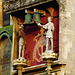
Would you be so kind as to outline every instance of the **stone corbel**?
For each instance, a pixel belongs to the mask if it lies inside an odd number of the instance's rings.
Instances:
[[[52,70],[51,66],[54,61],[57,60],[58,55],[54,53],[50,53],[44,52],[43,54],[42,52],[42,57],[44,61],[45,62],[47,67],[46,70],[48,74],[49,75],[50,75],[50,73]]]
[[[13,67],[15,67],[18,72],[18,75],[22,75],[22,72],[23,68],[28,67],[26,66],[30,66],[30,61],[25,59],[26,58],[20,58],[13,60],[13,61],[12,65],[13,63]]]

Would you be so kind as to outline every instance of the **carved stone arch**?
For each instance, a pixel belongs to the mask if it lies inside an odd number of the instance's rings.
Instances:
[[[11,41],[10,36],[6,31],[3,31],[0,35],[0,61],[1,59],[0,68],[0,72],[1,70],[0,75],[5,75],[3,74],[10,75],[11,75],[11,59],[12,53],[11,55],[12,51],[12,45]]]
[[[57,2],[59,6],[59,14],[61,11],[65,11],[66,0],[56,0],[54,1],[58,1]],[[60,15],[59,16],[60,18]]]
[[[54,1],[58,1],[57,2],[59,5],[64,3],[66,1],[64,0],[56,0]]]
[[[10,39],[10,34],[8,32],[4,31],[0,34],[0,38],[3,38],[5,36],[11,41],[9,42],[13,41]]]
[[[56,0],[59,5],[61,4],[60,1],[61,0]]]

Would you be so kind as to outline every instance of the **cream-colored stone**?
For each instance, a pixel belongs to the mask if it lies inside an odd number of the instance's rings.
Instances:
[[[59,13],[60,17],[59,15],[60,19],[59,21],[60,25],[59,23],[60,27],[60,30],[58,30],[62,32],[59,34],[59,58],[62,62],[62,60],[65,61],[66,61],[66,75],[75,75],[75,70],[74,72],[75,66],[74,64],[75,60],[75,9],[74,11],[75,7],[75,0],[65,0],[65,3],[63,3],[62,2],[63,6],[62,6],[62,4],[60,8],[62,8],[60,11],[60,15]],[[63,8],[64,5],[65,7],[64,9]],[[65,10],[66,11],[62,11],[64,10]]]

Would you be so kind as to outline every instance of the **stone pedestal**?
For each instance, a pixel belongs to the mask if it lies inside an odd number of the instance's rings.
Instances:
[[[43,60],[45,61],[47,66],[46,70],[48,74],[49,75],[50,75],[50,71],[52,71],[51,64],[52,66],[53,61],[57,60],[57,56],[58,58],[57,54],[50,52],[51,53],[46,52],[45,51],[42,55]]]
[[[22,75],[22,69],[28,66],[29,66],[29,64],[25,58],[18,58],[20,59],[13,60],[13,67],[17,67],[16,68],[18,71],[18,75]]]

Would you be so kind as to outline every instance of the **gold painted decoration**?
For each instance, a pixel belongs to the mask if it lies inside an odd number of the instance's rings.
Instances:
[[[47,9],[52,17],[53,17],[54,8],[50,7],[48,8]]]
[[[44,49],[43,48],[46,44],[45,36],[44,35],[47,35],[44,32],[46,31],[42,28],[40,30],[41,33],[40,34],[38,33],[38,35],[33,40],[34,42],[36,42],[35,46],[34,46],[34,50],[33,50],[33,62],[35,60],[38,62],[44,61],[42,60],[42,54],[44,51],[43,51]],[[39,57],[41,57],[38,59],[36,54],[38,54]],[[41,48],[39,49],[39,48]],[[41,51],[40,51],[41,50]],[[41,52],[41,53],[40,52]]]

